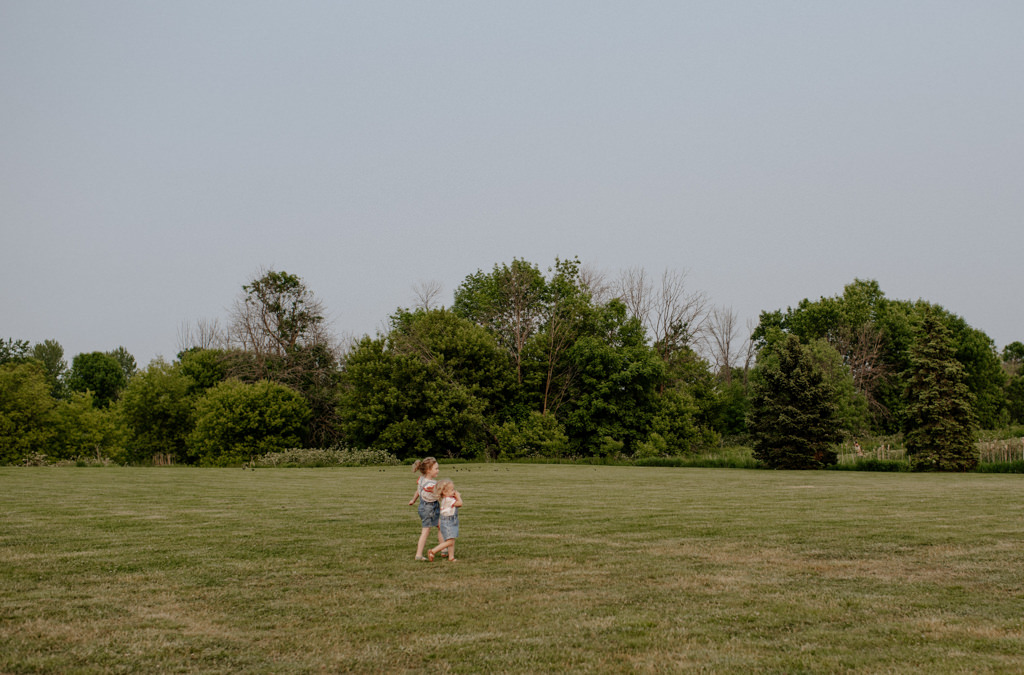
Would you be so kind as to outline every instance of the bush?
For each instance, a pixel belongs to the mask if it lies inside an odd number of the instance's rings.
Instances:
[[[975,471],[981,473],[1024,473],[1024,460],[1017,460],[1006,462],[987,462],[979,464]]]
[[[252,461],[252,467],[280,468],[284,467],[379,466],[395,466],[401,464],[394,455],[382,450],[367,449],[363,450],[334,447],[328,449],[312,448],[306,449],[296,448],[263,454]]]
[[[196,425],[189,437],[189,450],[201,464],[209,466],[229,466],[249,462],[253,457],[299,446],[311,413],[307,403],[299,393],[283,385],[269,381],[247,384],[233,379],[217,384],[197,401],[195,409]]]
[[[497,429],[495,434],[497,439],[501,459],[547,458],[552,459],[566,456],[569,449],[568,439],[561,424],[550,414],[545,415],[537,412],[532,412],[518,424],[509,421]]]
[[[902,472],[912,470],[909,462],[902,460],[888,460],[872,458],[859,458],[855,461],[851,463],[842,463],[827,467],[831,470],[860,471],[891,472]]]

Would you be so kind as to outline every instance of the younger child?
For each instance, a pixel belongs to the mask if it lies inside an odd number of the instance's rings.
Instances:
[[[422,528],[417,547],[415,560],[420,561],[426,561],[423,552],[429,532],[432,527],[438,527],[439,517],[439,506],[437,494],[435,488],[439,471],[439,465],[436,459],[432,457],[428,457],[422,460],[417,460],[413,465],[413,471],[423,474],[417,480],[416,493],[408,504],[413,506],[419,498],[418,513],[421,519]],[[439,529],[438,534],[439,543],[444,542]]]
[[[460,494],[455,488],[451,480],[446,479],[438,482],[435,487],[435,492],[440,500],[439,521],[440,536],[443,540],[438,546],[428,551],[428,558],[431,562],[437,554],[447,551],[449,563],[457,561],[455,554],[455,541],[458,536],[459,528],[458,508],[463,505]]]

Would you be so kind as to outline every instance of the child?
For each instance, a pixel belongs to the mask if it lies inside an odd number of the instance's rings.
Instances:
[[[428,457],[422,460],[417,460],[413,465],[413,471],[423,474],[417,479],[417,490],[409,505],[413,505],[419,499],[418,513],[421,519],[422,529],[418,542],[415,560],[420,561],[426,561],[423,552],[429,532],[432,527],[438,527],[439,517],[439,505],[437,496],[435,491],[436,479],[439,472],[439,465],[435,458]],[[439,529],[438,534],[439,543],[443,542]]]
[[[440,535],[443,540],[438,546],[428,551],[428,558],[431,562],[437,554],[447,551],[449,562],[456,562],[455,551],[455,540],[458,536],[459,530],[458,508],[463,505],[460,494],[455,488],[452,481],[445,479],[436,484],[435,491],[440,502],[439,516],[439,527]]]

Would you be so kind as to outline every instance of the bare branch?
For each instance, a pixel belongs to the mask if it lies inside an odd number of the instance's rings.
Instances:
[[[615,296],[614,284],[608,280],[607,273],[590,264],[585,264],[580,268],[578,279],[581,288],[590,295],[593,304],[598,305],[604,304]]]
[[[179,326],[177,336],[178,351],[183,352],[194,348],[205,349],[219,349],[225,347],[226,341],[225,332],[221,327],[218,319],[199,319],[194,327],[189,320],[184,320]]]
[[[641,267],[633,267],[621,272],[617,283],[616,292],[620,300],[626,305],[627,311],[647,328],[653,288],[647,277],[646,271]]]
[[[442,291],[443,285],[438,280],[431,280],[429,281],[421,281],[413,286],[414,307],[425,311],[429,311],[434,308],[436,300]]]

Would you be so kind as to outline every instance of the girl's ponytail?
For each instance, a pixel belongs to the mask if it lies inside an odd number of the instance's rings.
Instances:
[[[434,457],[427,457],[421,460],[416,460],[412,466],[414,472],[419,472],[425,475],[428,470],[438,462]]]

